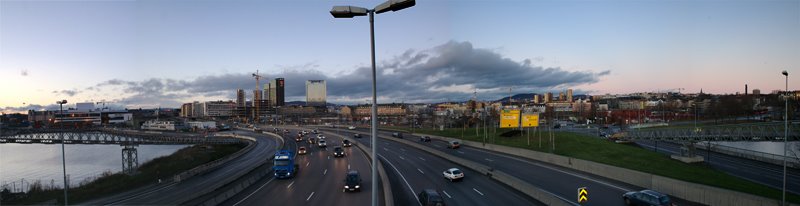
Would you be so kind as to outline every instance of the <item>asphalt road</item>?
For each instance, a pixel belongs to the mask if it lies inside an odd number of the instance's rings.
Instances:
[[[435,140],[423,143],[418,141],[419,137],[405,133],[405,138],[434,149],[453,155],[481,163],[507,173],[543,189],[561,199],[572,204],[577,204],[577,190],[581,187],[587,187],[589,194],[589,201],[580,205],[624,205],[622,194],[629,191],[635,191],[645,189],[633,185],[583,172],[546,163],[522,157],[508,155],[463,145],[461,149],[447,149],[447,142]],[[694,205],[698,204],[672,197],[677,205]],[[391,138],[391,132],[385,131],[378,131],[381,137]],[[359,129],[364,132],[369,129]]]
[[[354,146],[344,148],[346,156],[337,158],[333,156],[334,145],[341,145],[342,138],[333,135],[325,134],[328,148],[320,148],[316,145],[309,145],[305,140],[313,135],[316,139],[316,134],[310,133],[300,142],[294,142],[298,130],[292,130],[287,134],[281,133],[286,142],[288,149],[295,151],[301,146],[305,146],[309,152],[304,155],[297,155],[296,162],[300,167],[298,176],[290,179],[278,179],[268,176],[252,186],[220,205],[369,205],[371,200],[370,190],[371,186],[370,162],[364,153]],[[361,186],[362,192],[343,192],[345,174],[349,170],[358,170],[363,181]]]
[[[279,143],[274,138],[261,134],[254,133],[242,130],[234,130],[235,134],[240,134],[256,138],[257,140],[252,150],[235,159],[231,160],[217,168],[204,174],[193,177],[178,183],[166,182],[160,184],[148,186],[141,190],[134,190],[109,197],[80,204],[99,205],[177,205],[190,200],[206,189],[219,187],[233,180],[237,177],[264,163],[268,155],[273,155]]]
[[[709,153],[705,148],[697,147],[696,154],[704,157],[707,164],[716,169],[737,177],[738,177],[774,188],[778,189],[782,189],[783,179],[783,166],[737,157],[711,151],[709,159]],[[796,194],[800,194],[800,170],[791,168],[787,168],[787,192]],[[669,142],[659,141],[657,145],[658,152],[670,155],[675,154],[680,154],[680,144]],[[655,150],[656,146],[655,141],[649,141],[641,140],[635,142],[640,146],[647,149]]]
[[[435,189],[442,195],[448,205],[543,205],[543,204],[514,189],[481,174],[439,157],[401,143],[385,140],[379,140],[378,153],[390,179],[396,205],[419,205],[416,195],[424,189]],[[465,180],[458,182],[451,182],[443,178],[442,172],[447,169],[456,167],[462,170],[465,175]],[[361,135],[364,137],[356,140],[362,144],[369,144],[370,135]],[[353,132],[340,129],[341,134],[352,137]],[[335,130],[325,130],[329,133],[335,133]],[[382,133],[378,136],[385,138],[386,134]]]

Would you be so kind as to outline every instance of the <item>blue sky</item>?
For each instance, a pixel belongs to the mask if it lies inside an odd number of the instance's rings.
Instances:
[[[732,93],[743,90],[744,84],[767,91],[782,88],[780,70],[788,69],[794,75],[800,62],[800,1],[643,1],[419,1],[414,8],[376,15],[377,58],[387,83],[379,85],[385,92],[380,101],[434,101],[438,99],[467,99],[476,90],[486,99],[503,96],[511,85],[521,92],[559,91],[569,87],[592,94],[641,92],[685,88],[684,92],[695,92],[702,88],[707,92]],[[246,76],[258,69],[269,77],[287,77],[287,84],[301,87],[307,78],[329,79],[329,101],[362,103],[369,93],[352,87],[368,87],[369,80],[362,75],[369,64],[369,18],[333,19],[328,12],[333,5],[353,5],[372,7],[382,1],[2,1],[0,6],[0,108],[17,108],[32,105],[49,105],[60,99],[79,101],[112,101],[131,106],[176,106],[180,101],[230,99],[235,88],[252,89],[255,82]],[[289,93],[290,99],[304,100],[301,88]],[[516,73],[491,72],[502,69]]]

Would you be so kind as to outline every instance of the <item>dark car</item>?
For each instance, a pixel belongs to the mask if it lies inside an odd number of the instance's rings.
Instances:
[[[315,138],[311,137],[308,138],[308,143],[311,144],[315,144],[316,143]]]
[[[448,148],[456,149],[460,147],[460,142],[458,141],[449,141],[448,144]]]
[[[349,147],[353,145],[352,144],[349,140],[343,140],[342,144],[344,148],[345,147]]]
[[[362,136],[363,135],[357,133],[353,135],[355,139],[356,138],[361,138]]]
[[[357,170],[351,170],[347,172],[344,182],[345,182],[345,184],[343,190],[343,192],[352,191],[360,191],[360,187],[362,180]]]
[[[403,134],[398,132],[394,132],[396,133],[392,133],[392,137],[403,138]]]
[[[638,191],[628,192],[622,195],[626,205],[630,205],[637,206],[642,205],[651,206],[649,205],[658,206],[669,206],[673,205],[670,199],[667,195],[651,190],[644,190]]]
[[[436,190],[432,189],[424,189],[423,191],[418,194],[418,198],[422,206],[445,206],[444,200],[442,197]]]
[[[430,142],[431,140],[432,139],[428,136],[421,136],[420,139],[420,141],[425,142]]]
[[[345,156],[345,152],[343,148],[339,146],[335,146],[337,147],[334,147],[334,157],[343,157]]]

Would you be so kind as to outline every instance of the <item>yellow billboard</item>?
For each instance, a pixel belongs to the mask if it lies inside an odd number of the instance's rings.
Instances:
[[[536,114],[523,114],[522,117],[522,127],[538,127],[539,123],[539,115],[538,113]]]
[[[501,110],[500,128],[517,128],[519,127],[520,111],[518,110]]]

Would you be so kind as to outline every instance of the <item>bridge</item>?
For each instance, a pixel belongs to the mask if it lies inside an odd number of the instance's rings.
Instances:
[[[0,144],[14,143],[23,144],[95,144],[118,145],[122,146],[122,171],[129,174],[134,173],[138,167],[138,145],[181,145],[204,144],[234,144],[242,142],[242,140],[233,138],[215,137],[190,134],[180,134],[130,130],[126,130],[99,128],[91,128],[87,129],[34,129],[12,130],[5,130],[0,133]]]

